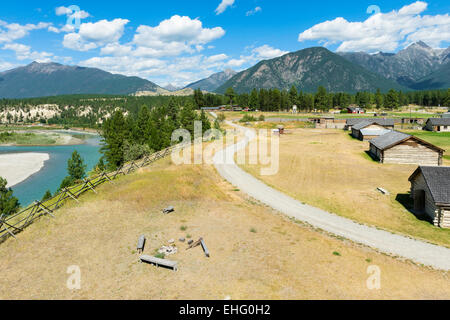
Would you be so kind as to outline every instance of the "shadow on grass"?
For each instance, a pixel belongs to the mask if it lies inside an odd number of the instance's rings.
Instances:
[[[396,199],[397,203],[398,202],[406,209],[415,216],[418,220],[423,221],[429,222],[429,223],[433,224],[433,222],[431,218],[425,213],[414,210],[414,201],[411,197],[410,194],[397,194]]]
[[[364,151],[362,154],[363,157],[367,160],[378,163],[379,165],[379,160],[369,151]]]

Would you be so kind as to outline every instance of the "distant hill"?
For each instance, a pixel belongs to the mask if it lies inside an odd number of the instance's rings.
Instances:
[[[186,88],[190,88],[195,90],[200,88],[201,90],[206,91],[213,92],[221,86],[235,75],[238,73],[230,69],[228,69],[222,72],[216,73],[205,79],[203,79],[188,85]]]
[[[329,92],[349,92],[353,93],[359,91],[376,91],[378,88],[383,91],[387,91],[390,89],[405,90],[406,88],[396,83],[370,71],[322,47],[314,47],[284,55],[284,56],[269,60],[263,61],[248,69],[237,74],[216,90],[219,93],[224,93],[228,87],[233,87],[238,93],[248,92],[255,88],[259,89],[262,88],[268,89],[272,88],[285,89],[289,89],[294,85],[298,90],[302,90],[308,92],[315,92],[319,86],[324,86]]]
[[[183,88],[179,87],[177,87],[171,84],[169,84],[163,87],[162,88],[168,91],[173,92],[177,91]]]
[[[339,52],[338,54],[350,61],[361,66],[386,78],[397,82],[402,85],[412,88],[417,87],[415,83],[421,79],[437,71],[445,64],[450,61],[450,48],[446,50],[430,48],[426,43],[419,41],[400,51],[396,54],[378,53],[373,55],[362,52]],[[431,87],[423,89],[433,89]]]
[[[429,75],[419,80],[411,86],[413,89],[420,90],[446,89],[450,88],[450,61],[437,70]]]
[[[94,68],[89,68],[74,66],[67,66],[56,63],[40,63],[34,62],[29,65],[0,73],[0,98],[23,98],[72,94],[106,94],[125,95],[134,93],[138,91],[149,91],[156,92],[160,87],[150,81],[135,77],[130,77],[114,74]]]

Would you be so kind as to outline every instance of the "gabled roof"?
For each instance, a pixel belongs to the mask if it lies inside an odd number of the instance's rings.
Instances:
[[[350,118],[352,119],[347,119],[346,124],[350,126],[350,125],[353,126],[361,122],[367,121],[378,124],[384,126],[394,126],[394,119],[379,119],[381,118],[374,119],[370,119],[364,118],[366,119],[358,118]]]
[[[423,176],[432,196],[435,203],[439,205],[450,205],[450,167],[440,167],[420,166],[411,176],[408,181],[413,181],[420,172]]]
[[[427,124],[429,123],[433,126],[450,126],[450,118],[430,118],[429,120],[428,118]]]
[[[396,131],[392,131],[388,133],[371,140],[370,144],[381,150],[385,150],[390,148],[401,143],[410,139],[412,139],[428,146],[433,149],[443,152],[446,151],[428,142],[414,136],[409,135],[401,132]]]
[[[380,136],[388,133],[392,131],[384,128],[380,128],[378,129],[361,129],[360,131],[362,135],[367,136]]]
[[[370,125],[375,124],[374,121],[365,120],[360,122],[359,122],[354,125],[353,126],[352,128],[356,130],[359,130],[364,128]]]

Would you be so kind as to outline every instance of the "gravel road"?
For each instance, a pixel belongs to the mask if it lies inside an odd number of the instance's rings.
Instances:
[[[370,247],[387,254],[404,258],[436,269],[445,270],[450,270],[450,249],[381,230],[374,227],[359,224],[353,221],[302,203],[270,187],[238,167],[234,161],[234,156],[236,152],[247,146],[248,142],[256,138],[254,131],[228,122],[226,123],[244,132],[246,136],[241,141],[218,152],[214,156],[214,164],[220,175],[232,184],[253,198],[288,216],[304,222],[333,234]]]

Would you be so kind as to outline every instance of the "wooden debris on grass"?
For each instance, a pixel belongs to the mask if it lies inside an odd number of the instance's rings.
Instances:
[[[138,241],[137,249],[138,253],[142,253],[144,250],[146,240],[145,235],[141,235]]]
[[[205,242],[203,238],[200,238],[198,241],[194,242],[192,242],[188,248],[185,250],[188,250],[196,247],[201,246],[206,256],[206,257],[210,257],[210,254]]]
[[[175,210],[173,206],[170,206],[168,207],[164,209],[163,208],[163,213],[166,214],[168,214],[174,212]]]
[[[174,261],[166,260],[168,259],[162,259],[146,255],[141,255],[140,258],[141,262],[143,262],[151,264],[156,266],[157,267],[163,267],[171,269],[175,271],[178,271],[178,263]]]

